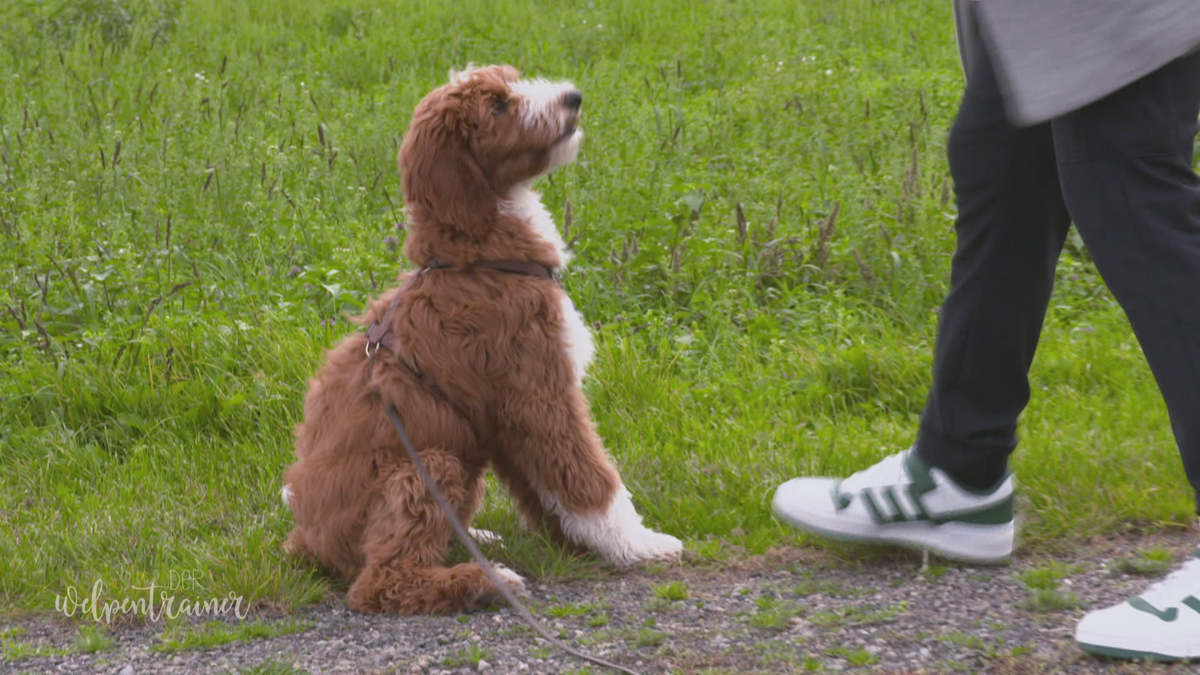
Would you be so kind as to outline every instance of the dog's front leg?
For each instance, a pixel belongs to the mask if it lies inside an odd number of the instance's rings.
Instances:
[[[555,514],[566,537],[593,550],[615,565],[625,567],[653,561],[679,562],[682,551],[682,542],[675,537],[646,528],[633,504],[630,492],[623,484],[618,484],[617,489],[603,509],[579,513],[570,511],[553,495],[543,495],[543,505],[547,512]]]
[[[635,508],[630,495],[594,430],[582,392],[573,389],[556,396],[543,392],[509,399],[504,416],[510,441],[502,459],[494,464],[499,477],[508,484],[527,518],[543,518],[569,541],[590,549],[617,566],[626,567],[652,561],[679,561],[683,546],[680,539],[646,528]]]

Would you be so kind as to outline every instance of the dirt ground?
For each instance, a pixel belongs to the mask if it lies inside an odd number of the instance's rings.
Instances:
[[[825,672],[916,673],[1189,673],[1192,666],[1121,662],[1087,656],[1073,642],[1074,625],[1087,611],[1128,600],[1164,572],[1141,573],[1126,562],[1154,549],[1171,551],[1178,561],[1195,548],[1195,533],[1092,542],[1070,553],[1053,556],[1019,556],[1007,566],[972,567],[936,560],[922,572],[920,554],[843,548],[788,550],[718,568],[692,563],[656,571],[532,585],[527,600],[535,615],[568,643],[643,673],[773,673]],[[8,648],[0,668],[3,673],[347,673],[600,673],[606,670],[577,660],[549,646],[506,608],[460,616],[415,618],[357,614],[332,599],[290,615],[258,614],[251,618],[266,622],[301,621],[296,631],[279,637],[248,639],[211,647],[164,650],[161,624],[113,628],[114,646],[105,651],[12,659]],[[8,624],[5,630],[26,645],[70,650],[78,626],[40,617]],[[1056,585],[1057,589],[1035,597],[1028,584]]]

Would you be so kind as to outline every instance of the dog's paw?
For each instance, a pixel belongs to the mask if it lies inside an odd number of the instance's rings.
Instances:
[[[492,569],[510,590],[519,595],[524,595],[526,591],[525,581],[519,574],[507,567],[498,563],[492,563]]]
[[[502,536],[494,532],[487,530],[472,528],[468,528],[469,535],[478,543],[482,545],[494,545],[504,547],[504,542]]]
[[[613,562],[622,567],[626,567],[655,562],[664,562],[673,563],[678,562],[682,559],[683,544],[679,538],[644,528],[639,532],[630,536],[617,557]]]

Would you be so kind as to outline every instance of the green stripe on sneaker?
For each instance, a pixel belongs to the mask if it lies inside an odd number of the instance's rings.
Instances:
[[[1137,597],[1129,601],[1129,605],[1135,609],[1155,616],[1165,622],[1174,622],[1178,617],[1178,610],[1173,607],[1166,610],[1161,610],[1155,607],[1141,597]]]
[[[929,521],[931,519],[922,502],[921,496],[925,492],[919,492],[916,485],[914,484],[909,486],[908,491],[911,502],[917,510],[916,520],[923,521]]]
[[[1200,614],[1200,599],[1198,599],[1194,596],[1188,596],[1182,600],[1182,604],[1183,604],[1194,611]]]
[[[895,493],[895,488],[890,486],[882,490],[883,495],[894,511],[893,522],[905,522],[909,520]]]
[[[846,494],[842,494],[840,491],[841,481],[835,483],[831,489],[831,496],[837,510],[843,510],[849,507],[852,502],[852,497]]]
[[[914,497],[932,491],[936,488],[936,484],[931,475],[927,464],[917,456],[915,449],[908,451],[904,459],[905,466],[911,480],[910,492]]]
[[[931,522],[939,525],[953,522],[980,525],[999,525],[1012,522],[1014,517],[1014,495],[1010,494],[1005,499],[990,506],[978,510],[942,515],[930,518]]]
[[[864,490],[859,493],[865,506],[873,520],[878,524],[889,522],[889,520],[884,518],[873,497],[868,490]]]

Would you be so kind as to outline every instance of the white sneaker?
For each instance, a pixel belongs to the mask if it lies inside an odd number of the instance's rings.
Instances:
[[[1010,474],[990,490],[978,492],[960,486],[941,470],[929,467],[911,450],[887,457],[877,464],[842,481],[826,478],[799,478],[788,481],[777,489],[772,504],[773,511],[780,519],[796,527],[832,537],[854,541],[894,544],[930,550],[944,557],[973,562],[999,562],[1012,554],[1015,530],[1013,516],[1013,481]]]
[[[1083,651],[1112,657],[1169,661],[1200,659],[1200,550],[1180,569],[1132,600],[1109,608],[1089,613],[1077,626],[1075,637]]]

